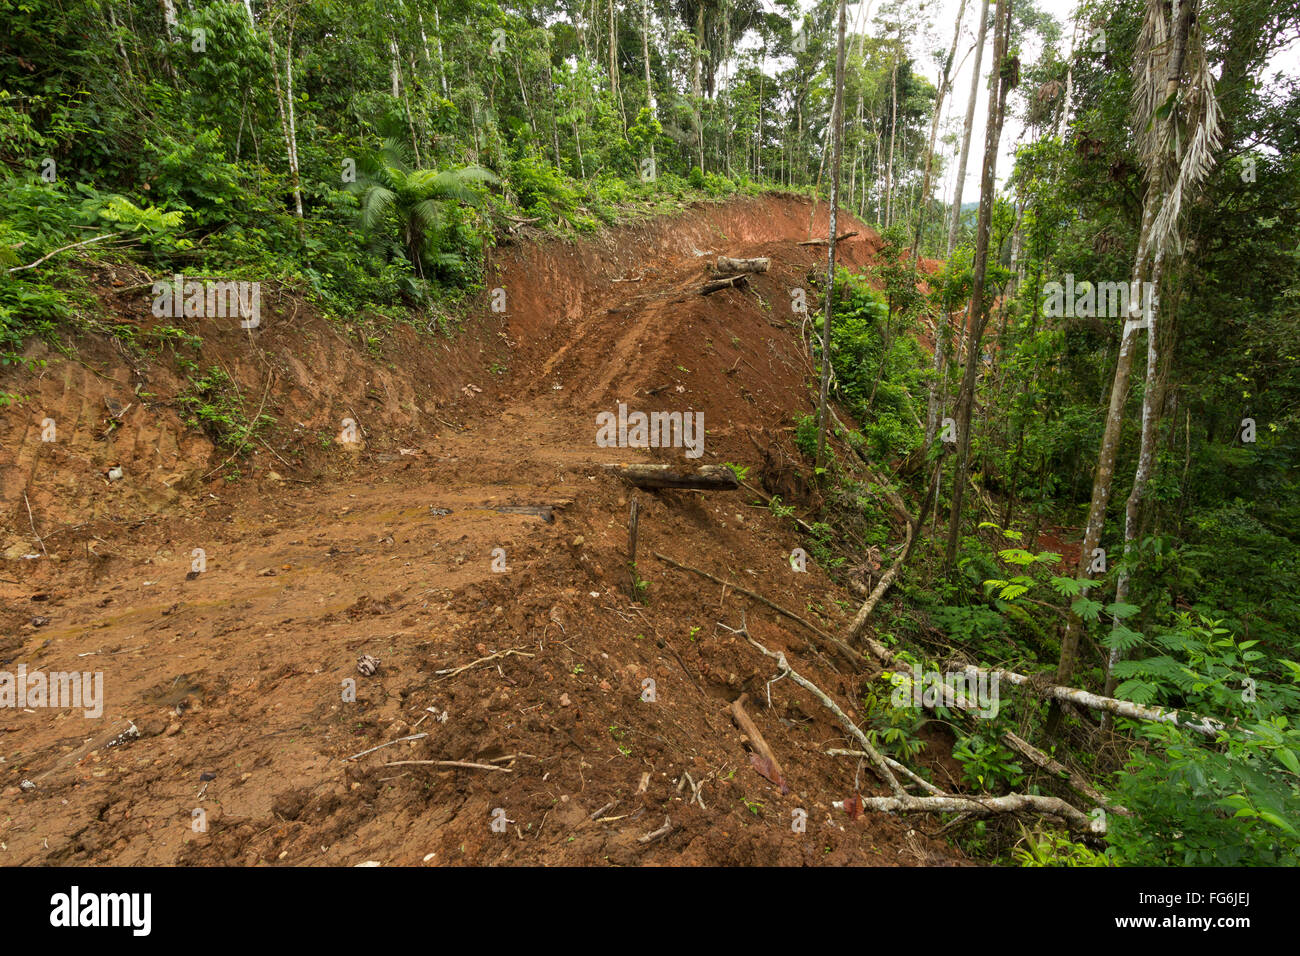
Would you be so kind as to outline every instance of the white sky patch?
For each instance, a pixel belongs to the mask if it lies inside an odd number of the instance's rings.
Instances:
[[[982,0],[967,0],[952,89],[945,101],[938,148],[947,161],[943,176],[934,188],[950,201],[955,177],[956,152],[969,98],[974,60],[972,52]],[[937,87],[943,59],[952,41],[952,28],[961,0],[928,0],[918,22],[914,23],[909,45],[916,69]],[[986,80],[980,82],[972,133],[970,154],[963,192],[963,204],[978,202],[983,150],[987,125],[988,95]],[[1024,111],[1023,97],[1027,91],[1023,86],[1012,94],[1022,98],[1021,103],[1012,102],[1003,126],[997,168],[997,183],[1001,186],[1011,173],[1014,150],[1025,134],[1025,126],[1018,114]],[[1038,7],[1056,18],[1062,26],[1059,55],[1068,58],[1074,32],[1073,17],[1079,0],[1035,0]],[[1266,85],[1277,75],[1300,77],[1300,40],[1275,54],[1263,72]],[[850,36],[859,22],[870,36],[874,32],[872,21],[881,5],[880,0],[865,0],[847,5],[847,25]],[[1021,59],[1026,65],[1037,61],[1043,51],[1036,35],[1021,43]],[[992,28],[986,38],[981,72],[986,79],[992,54]],[[798,0],[804,17],[813,6],[811,0]],[[1082,32],[1074,42],[1082,45],[1088,38]],[[956,141],[952,146],[942,141],[950,133]],[[768,71],[777,68],[769,62]]]

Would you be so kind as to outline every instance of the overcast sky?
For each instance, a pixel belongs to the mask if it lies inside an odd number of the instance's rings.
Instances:
[[[945,56],[952,41],[952,30],[960,0],[928,0],[911,49],[919,70],[937,85],[940,67],[935,58]],[[961,68],[956,72],[952,90],[945,103],[940,135],[953,130],[960,131],[969,97],[974,56],[967,54],[974,42],[980,0],[967,0],[962,39],[956,56]],[[971,152],[963,193],[963,203],[977,201],[988,105],[986,84],[981,81],[972,135]],[[1023,124],[1013,115],[1007,115],[1001,139],[997,176],[999,183],[1004,182],[1010,172],[1013,152],[1024,133]],[[1073,31],[1073,15],[1079,0],[1034,0],[1038,6],[1055,17],[1062,24],[1061,57],[1068,57]],[[1266,71],[1266,77],[1281,69],[1289,75],[1300,75],[1300,44],[1277,56]],[[880,4],[879,0],[864,0],[860,3],[850,1],[846,11],[849,30],[865,14],[868,25]],[[1036,62],[1041,52],[1036,43],[1022,43],[1021,56],[1027,62]],[[942,184],[944,195],[951,196],[956,163],[953,159]],[[991,30],[986,42],[981,73],[987,76],[992,46]],[[811,0],[799,0],[804,12],[812,8]],[[1081,36],[1077,42],[1082,44],[1086,38]]]

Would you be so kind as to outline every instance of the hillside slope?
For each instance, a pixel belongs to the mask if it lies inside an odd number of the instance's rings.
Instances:
[[[748,629],[855,714],[856,679],[809,650],[806,634],[760,604],[653,558],[655,551],[752,589],[840,634],[852,600],[813,565],[795,575],[787,559],[800,538],[748,492],[641,492],[637,573],[647,584],[642,601],[628,600],[627,486],[600,468],[605,461],[686,461],[681,449],[598,448],[595,415],[618,409],[703,412],[707,437],[699,464],[752,464],[751,480],[799,500],[790,422],[811,410],[805,317],[791,312],[791,289],[812,290],[826,250],[796,243],[825,231],[825,210],[794,197],[767,197],[687,210],[579,242],[520,243],[494,253],[488,286],[505,291],[505,312],[492,312],[490,294],[453,343],[400,330],[375,353],[285,300],[256,333],[204,327],[200,363],[221,365],[242,385],[250,417],[260,406],[278,421],[236,482],[221,480],[223,452],[184,425],[172,399],[182,380],[161,358],[145,367],[100,339],[83,342],[77,362],[52,354],[41,373],[8,373],[3,387],[31,398],[1,415],[3,668],[103,671],[107,705],[96,720],[70,710],[5,711],[0,735],[3,863],[220,864],[960,864],[956,852],[901,820],[874,814],[852,822],[829,805],[854,792],[885,792],[855,760],[824,755],[845,738],[829,713],[750,646],[718,624]],[[790,793],[758,773],[726,708],[743,692],[751,715],[782,763]],[[696,294],[715,255],[770,256],[773,268],[742,289]],[[878,241],[856,221],[840,255],[851,268],[868,264]],[[119,320],[149,327],[144,304],[107,295]],[[326,441],[348,416],[359,425],[358,447]],[[129,410],[103,439],[105,396]],[[495,507],[552,506],[554,521]],[[127,477],[110,485],[97,472],[119,460]],[[58,442],[40,441],[43,418],[57,420]],[[362,653],[382,661],[371,677],[357,672]],[[350,756],[412,734],[428,734],[349,760]],[[807,832],[791,830],[794,810],[807,810]],[[402,763],[421,760],[470,762],[475,768]],[[202,549],[207,570],[191,574],[194,549]],[[921,760],[946,773],[934,745]],[[490,826],[499,807],[509,822],[500,833]],[[356,702],[343,700],[345,681],[356,680]],[[643,844],[668,817],[672,831]]]

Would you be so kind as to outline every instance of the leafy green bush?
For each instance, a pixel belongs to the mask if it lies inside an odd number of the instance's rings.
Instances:
[[[248,419],[236,385],[228,374],[219,367],[209,367],[201,377],[191,380],[186,388],[176,398],[177,405],[182,409],[184,421],[190,426],[203,430],[219,445],[240,454],[252,446],[251,440],[263,429],[274,422],[273,417],[263,414],[254,421]]]
[[[1004,788],[1015,789],[1025,778],[1024,768],[1015,759],[1011,752],[992,735],[971,734],[959,737],[953,748],[952,755],[962,766],[963,778],[968,785],[982,791],[992,791]]]
[[[1223,751],[1205,745],[1188,732],[1166,725],[1147,725],[1136,730],[1152,749],[1135,747],[1123,771],[1117,774],[1112,797],[1133,812],[1133,816],[1109,815],[1108,840],[1115,858],[1120,864],[1140,866],[1175,866],[1300,865],[1300,832],[1293,821],[1300,820],[1300,800],[1294,754],[1300,747],[1300,737],[1283,717],[1267,725],[1255,724],[1246,727],[1260,735],[1254,739],[1231,733]]]
[[[579,193],[561,172],[536,155],[529,154],[519,158],[510,167],[509,183],[516,193],[518,203],[527,215],[539,217],[548,224],[571,218],[579,201]]]
[[[1022,825],[1023,841],[1012,850],[1012,859],[1022,867],[1106,867],[1114,865],[1107,855],[1096,851],[1083,844],[1073,842],[1065,835],[1053,832],[1026,832]]]

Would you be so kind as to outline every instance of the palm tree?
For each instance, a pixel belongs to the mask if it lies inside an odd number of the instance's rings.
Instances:
[[[376,246],[381,245],[392,216],[397,219],[402,247],[418,278],[424,281],[426,267],[457,265],[457,254],[441,251],[438,240],[446,225],[446,209],[449,203],[458,202],[473,206],[479,205],[481,194],[472,188],[473,183],[498,183],[498,177],[483,167],[470,165],[460,169],[443,171],[412,168],[407,147],[399,139],[387,138],[379,151],[363,156],[358,163],[359,178],[354,188],[361,192],[360,217],[362,228],[371,235]]]
[[[1158,332],[1160,279],[1167,252],[1173,258],[1181,253],[1180,213],[1186,200],[1193,198],[1212,167],[1221,138],[1220,113],[1198,16],[1199,0],[1181,0],[1170,5],[1163,0],[1146,0],[1144,18],[1135,48],[1133,107],[1137,151],[1145,182],[1140,230],[1132,274],[1133,289],[1144,279],[1154,292],[1140,317],[1126,315],[1094,481],[1092,500],[1084,532],[1079,571],[1085,587],[1091,584],[1088,561],[1100,543],[1111,489],[1138,329],[1147,330],[1147,371],[1142,412],[1142,434],[1134,483],[1125,510],[1125,554],[1131,556],[1137,532],[1137,512],[1152,467],[1161,388],[1158,378],[1160,336]],[[1069,684],[1083,624],[1077,614],[1071,614],[1062,640],[1056,683]],[[1114,669],[1122,656],[1117,642],[1113,642],[1106,666],[1108,695],[1116,688]],[[1117,604],[1126,603],[1130,572],[1126,562],[1117,580]],[[1046,729],[1054,734],[1060,719],[1060,708],[1053,703]]]
[[[1143,321],[1147,332],[1147,366],[1144,386],[1139,453],[1133,484],[1125,508],[1124,554],[1131,557],[1136,543],[1140,507],[1153,467],[1157,427],[1162,403],[1164,382],[1160,379],[1159,284],[1167,250],[1173,256],[1181,251],[1180,213],[1186,200],[1193,197],[1215,163],[1222,136],[1220,111],[1198,16],[1198,0],[1184,0],[1170,9],[1155,0],[1148,0],[1135,58],[1136,87],[1133,98],[1139,159],[1146,183],[1145,205],[1157,204],[1154,220],[1144,215],[1143,224],[1149,226],[1149,235],[1141,237],[1134,276],[1142,270],[1144,254],[1151,259],[1149,280],[1154,291]],[[1119,642],[1112,642],[1106,666],[1105,694],[1112,697],[1117,685],[1116,666],[1124,654]],[[1127,603],[1132,563],[1126,559],[1116,581],[1116,604]],[[1109,729],[1110,714],[1103,714],[1102,727]]]

